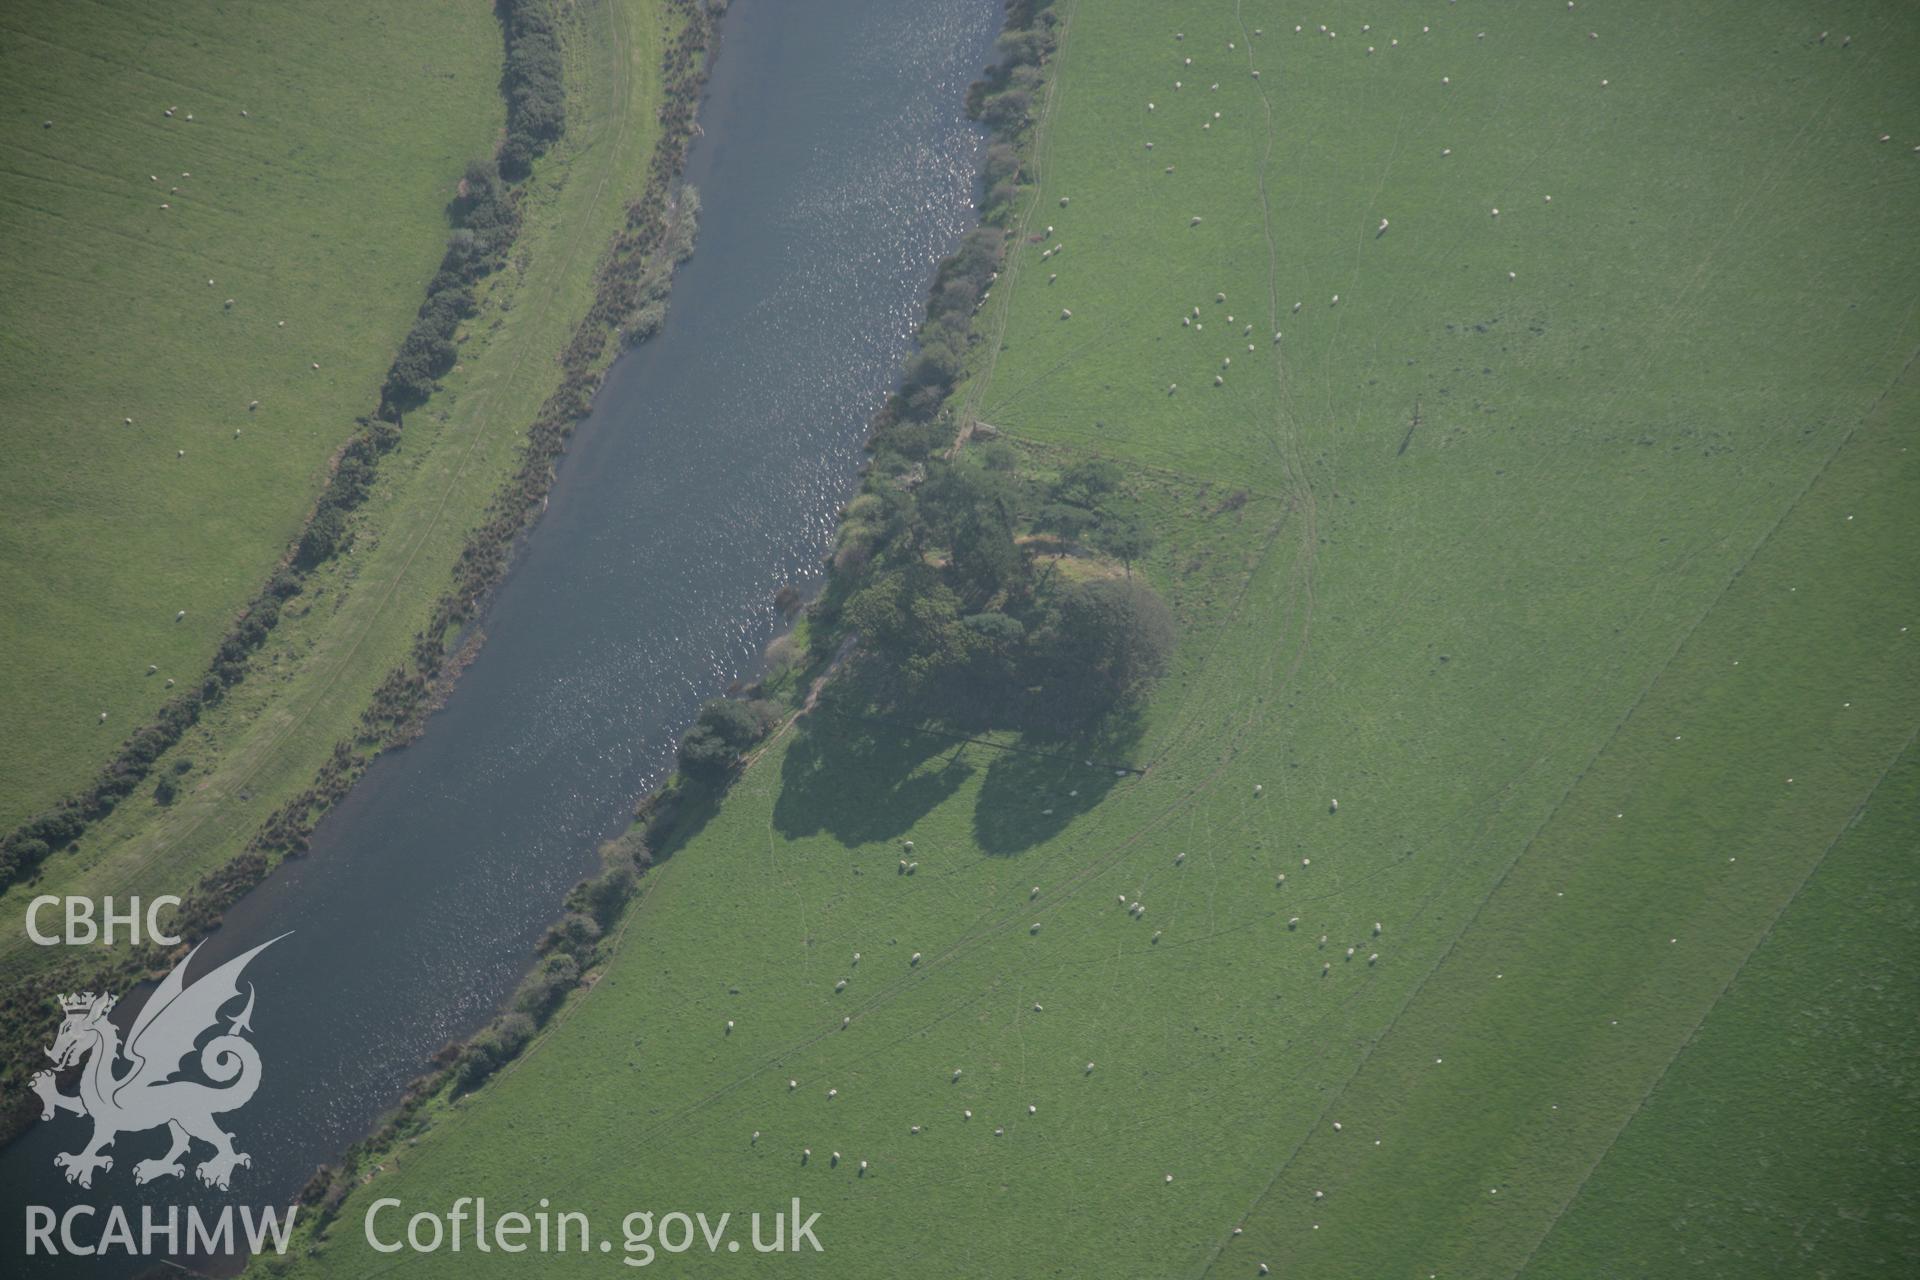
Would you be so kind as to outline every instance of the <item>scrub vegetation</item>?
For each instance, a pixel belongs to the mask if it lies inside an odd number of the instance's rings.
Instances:
[[[487,135],[437,170],[436,237],[446,241],[410,333],[402,315],[383,358],[357,385],[374,408],[323,474],[311,520],[281,543],[282,564],[235,627],[245,649],[220,652],[210,684],[187,689],[189,714],[138,735],[97,789],[52,811],[63,826],[52,840],[17,831],[8,848],[38,863],[34,879],[8,891],[20,914],[30,893],[190,892],[179,931],[200,934],[281,855],[300,852],[317,816],[348,788],[375,752],[411,737],[462,661],[449,646],[504,569],[513,540],[536,514],[572,420],[584,412],[630,311],[663,308],[673,265],[691,251],[697,196],[674,186],[704,65],[708,7],[675,1],[558,9],[530,2],[503,7],[509,72],[501,79],[502,26],[483,24],[488,102],[477,114],[498,122],[502,86],[510,93],[507,138],[525,137],[533,173],[512,181],[489,154]],[[124,983],[167,962],[151,948],[57,957],[14,938],[0,944],[7,1061],[28,1063],[57,990]],[[118,804],[155,767],[169,783],[146,804]],[[553,55],[564,69],[565,104],[551,100]]]
[[[789,1264],[836,1276],[916,1274],[932,1257],[961,1274],[1296,1275],[1886,1274],[1912,1269],[1913,967],[1919,928],[1906,891],[1920,706],[1913,565],[1920,562],[1920,326],[1911,218],[1920,112],[1904,70],[1920,58],[1920,24],[1905,5],[1858,4],[1844,45],[1791,5],[1415,6],[1295,24],[1279,5],[1065,0],[1031,17],[1050,52],[990,76],[971,101],[1016,146],[986,190],[1003,220],[968,242],[993,265],[928,383],[914,371],[878,429],[867,491],[849,507],[830,596],[806,624],[815,657],[859,637],[838,678],[746,758],[726,794],[642,835],[645,868],[621,913],[562,927],[590,941],[583,983],[482,1088],[427,1099],[336,1201],[342,1225],[277,1271],[358,1277],[394,1264],[367,1251],[357,1216],[376,1195],[435,1210],[483,1193],[491,1210],[579,1209],[606,1238],[635,1206],[763,1213],[801,1196],[827,1249]],[[1012,635],[989,602],[1048,571],[1079,582],[1144,582],[1169,609],[1175,640],[1117,740],[1097,725],[1052,738],[997,714],[998,674],[956,707],[955,628]],[[473,1253],[405,1256],[409,1276],[488,1270]],[[765,1260],[699,1250],[680,1269],[747,1274]],[[547,1255],[543,1275],[600,1274],[604,1256]]]
[[[278,6],[10,5],[0,77],[11,178],[0,204],[9,246],[0,293],[0,414],[8,462],[0,471],[0,502],[9,513],[0,547],[0,697],[9,726],[0,743],[0,829],[48,811],[112,757],[115,763],[51,825],[7,840],[0,883],[71,840],[80,826],[131,790],[154,757],[193,722],[209,676],[224,685],[274,622],[275,604],[259,595],[299,532],[358,416],[372,411],[383,368],[407,329],[447,227],[445,206],[463,163],[486,153],[499,118],[500,28],[470,21],[466,6],[436,1],[395,10],[371,3],[291,16]]]

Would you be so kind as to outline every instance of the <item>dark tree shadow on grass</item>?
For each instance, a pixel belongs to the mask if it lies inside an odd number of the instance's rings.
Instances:
[[[1013,856],[1053,838],[1129,777],[1144,728],[1134,710],[1115,712],[1090,727],[1040,713],[1030,700],[1024,710],[943,704],[951,714],[941,716],[929,702],[916,708],[883,698],[878,706],[853,680],[840,690],[830,686],[819,705],[796,725],[798,736],[784,757],[780,792],[773,813],[774,828],[790,839],[826,832],[848,846],[900,838],[971,779],[980,760],[989,761],[974,811],[973,839],[989,856]]]
[[[897,838],[963,785],[974,771],[951,739],[905,727],[858,717],[825,702],[797,725],[799,737],[788,750],[782,765],[782,784],[773,815],[775,829],[790,839],[826,832],[848,846]],[[941,755],[949,758],[944,765],[927,766]]]
[[[992,856],[1013,856],[1059,835],[1072,821],[1092,810],[1119,784],[1134,776],[1130,765],[1143,729],[1134,715],[1119,715],[1095,731],[1062,738],[1029,733],[999,755],[988,768],[974,811],[974,838],[983,851]]]

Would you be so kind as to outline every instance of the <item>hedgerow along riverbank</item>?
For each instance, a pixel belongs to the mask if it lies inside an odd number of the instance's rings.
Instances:
[[[1703,16],[1636,42],[1629,94],[1579,73],[1647,23],[1588,35],[1545,10],[1407,36],[1395,54],[1236,24],[1230,6],[1115,0],[1073,8],[1039,210],[1069,250],[995,284],[1012,319],[982,411],[1016,450],[1073,458],[1095,449],[1182,498],[1149,572],[1219,601],[1216,628],[1155,702],[1150,773],[1089,803],[1082,756],[1034,768],[944,737],[822,719],[770,746],[692,843],[649,877],[618,957],[528,1056],[361,1191],[423,1207],[484,1190],[492,1204],[554,1196],[600,1220],[671,1186],[681,1203],[742,1204],[792,1192],[834,1201],[835,1273],[895,1277],[951,1253],[986,1274],[1299,1270],[1487,1269],[1576,1275],[1599,1243],[1654,1239],[1670,1258],[1703,1238],[1753,1251],[1752,1186],[1774,1222],[1828,1222],[1812,1246],[1844,1273],[1873,1271],[1875,1225],[1901,1222],[1897,1142],[1863,1143],[1881,1087],[1836,1106],[1828,1031],[1847,1030],[1880,1086],[1899,1076],[1888,920],[1833,893],[1798,937],[1803,994],[1756,1004],[1715,1062],[1684,1070],[1770,952],[1769,920],[1797,923],[1796,882],[1858,838],[1886,842],[1898,821],[1850,823],[1915,722],[1905,598],[1891,588],[1915,529],[1901,421],[1912,332],[1897,275],[1849,254],[1858,295],[1823,286],[1826,266],[1776,252],[1805,239],[1804,206],[1743,199],[1756,175],[1850,193],[1817,213],[1847,222],[1846,244],[1893,245],[1899,203],[1883,180],[1905,161],[1835,111],[1790,155],[1776,141],[1806,124],[1801,99],[1741,96],[1757,65],[1831,89],[1836,104],[1883,91],[1897,61],[1819,48],[1784,4],[1737,33]],[[1792,1039],[1811,1085],[1792,1136],[1840,1152],[1811,1169],[1782,1143],[1713,1142],[1712,1083],[1773,1065],[1781,1009],[1820,1033]],[[1624,1147],[1632,1231],[1598,1216],[1543,1269],[1528,1249],[1582,1209]],[[1706,93],[1730,93],[1761,115],[1720,116],[1684,138],[1645,129]],[[358,1276],[372,1269],[343,1226],[311,1271]],[[1519,172],[1538,188],[1493,221],[1479,193]],[[1647,344],[1683,332],[1718,358],[1662,366]],[[1766,327],[1735,324],[1757,279],[1781,292]],[[1676,1143],[1700,1154],[1705,1179],[1659,1175]],[[414,1275],[471,1274],[473,1258],[408,1258]],[[1695,1104],[1642,1123],[1682,1074]],[[1675,295],[1673,262],[1726,264]],[[1746,1134],[1775,1140],[1771,1087]],[[1565,395],[1569,368],[1597,390],[1580,405]],[[1416,395],[1426,424],[1402,451]]]
[[[795,633],[782,642],[763,679],[738,700],[708,703],[679,749],[679,772],[640,803],[634,827],[602,848],[603,870],[570,892],[562,915],[539,942],[540,959],[501,1012],[464,1044],[449,1044],[376,1132],[310,1181],[302,1196],[316,1210],[305,1227],[319,1240],[347,1198],[368,1176],[419,1142],[445,1112],[536,1043],[542,1029],[613,955],[629,901],[655,863],[669,859],[715,812],[733,775],[734,759],[798,709],[829,674],[834,655],[810,636],[804,616]],[[869,422],[869,453],[901,419],[903,398],[928,382],[913,375],[934,342],[969,343],[973,302],[985,291],[1013,217],[1021,161],[1031,150],[1029,111],[983,110],[983,104],[1004,93],[1030,94],[1040,88],[1034,75],[1015,76],[1023,67],[1038,71],[1051,51],[1053,23],[1046,4],[1009,5],[992,68],[968,95],[968,115],[988,122],[987,144],[981,148],[978,215],[986,227],[969,232],[935,267],[916,349],[879,412]],[[976,291],[957,315],[955,281],[967,281]],[[782,589],[783,605],[799,594]]]
[[[8,41],[0,53],[0,136],[13,160],[0,214],[9,249],[0,277],[0,429],[8,465],[0,469],[0,597],[9,603],[0,643],[0,836],[90,784],[132,729],[152,722],[176,691],[197,686],[233,623],[294,540],[356,416],[366,413],[449,233],[445,206],[463,164],[491,152],[500,123],[501,28],[456,0],[424,0],[401,11],[363,0],[312,10],[235,10],[214,0],[184,0],[161,9],[24,0],[8,6]]]
[[[367,690],[365,704],[349,711],[329,690],[354,680],[328,677],[317,692],[339,707],[330,718],[348,732],[329,749],[315,743],[322,763],[304,783],[283,764],[271,768],[288,798],[252,832],[235,828],[224,810],[244,811],[272,790],[260,787],[256,760],[216,819],[213,843],[180,841],[203,871],[184,909],[182,932],[191,939],[217,923],[220,913],[263,876],[279,856],[299,850],[318,813],[341,796],[374,753],[410,737],[457,665],[444,650],[454,633],[478,608],[506,565],[512,540],[539,511],[553,458],[563,443],[571,413],[583,412],[622,318],[637,309],[657,322],[673,264],[691,244],[695,197],[672,189],[686,140],[690,137],[710,18],[705,4],[677,3],[608,10],[604,17],[633,24],[632,34],[613,33],[603,62],[598,48],[581,49],[581,31],[572,31],[567,66],[577,81],[591,72],[607,86],[582,117],[582,131],[598,165],[618,160],[624,139],[649,143],[636,197],[621,204],[614,240],[598,268],[588,268],[597,246],[577,254],[552,220],[593,210],[592,197],[616,194],[625,178],[616,172],[587,170],[581,153],[565,157],[576,181],[569,186],[522,174],[517,184],[500,183],[508,202],[487,199],[491,166],[470,174],[454,211],[470,221],[484,221],[487,235],[457,233],[432,293],[436,299],[457,298],[464,282],[459,279],[490,239],[497,253],[501,225],[518,221],[524,209],[545,225],[531,264],[522,252],[508,281],[495,280],[465,336],[491,342],[497,334],[519,336],[516,353],[502,351],[475,369],[451,369],[453,423],[466,414],[509,408],[528,379],[515,376],[526,360],[526,345],[557,312],[570,281],[565,269],[578,260],[570,278],[583,297],[580,317],[557,341],[553,352],[563,371],[560,385],[533,409],[534,424],[512,456],[477,440],[451,461],[479,475],[450,479],[447,491],[426,490],[420,496],[443,507],[485,473],[463,461],[478,453],[507,463],[484,524],[460,545],[443,544],[454,578],[412,633],[381,623],[403,661]],[[323,556],[310,527],[288,557],[288,571],[275,580],[283,590],[306,546],[309,576],[322,582],[317,594],[335,614],[352,615],[354,575],[379,560],[383,530],[405,528],[390,486],[375,486],[367,471],[407,420],[406,432],[450,433],[447,411],[407,404],[399,379],[391,372],[381,413],[367,415],[319,512],[342,517],[370,493],[379,523],[354,520],[352,556],[342,556],[338,538]],[[51,992],[85,986],[123,986],[164,967],[167,957],[147,948],[78,960],[30,950],[8,958],[9,984],[0,1002],[0,1035],[8,1042],[7,1062],[29,1062],[29,1048],[45,1039]],[[504,11],[510,56],[519,55],[523,70],[505,82],[510,91],[547,82],[553,58],[539,52],[554,29],[537,17],[546,11],[530,5]],[[272,715],[268,688],[257,681],[241,688],[264,695],[236,718],[232,693],[215,704],[219,713],[239,721],[218,726],[245,753],[263,715]],[[180,883],[154,865],[175,854],[169,846],[128,871],[149,892],[177,891]],[[529,139],[521,150],[535,155],[557,123],[551,102],[508,136]],[[630,71],[617,65],[643,37],[661,51],[659,66]],[[431,523],[397,573],[432,564]],[[298,638],[310,653],[338,652],[340,646],[308,630]],[[270,665],[261,651],[250,657],[251,664],[284,680],[277,641]],[[114,837],[122,840],[143,814],[115,814]],[[423,306],[421,334],[444,314],[445,302]],[[350,662],[379,651],[356,639],[343,657]],[[294,762],[300,753],[277,739],[262,748]],[[10,1112],[6,1120],[13,1132],[34,1114],[22,1105]],[[182,817],[179,810],[160,812],[149,826],[164,829]],[[380,601],[368,601],[364,588],[358,598],[376,606],[402,604],[406,595],[391,591]],[[420,491],[425,486],[404,471],[396,483]],[[204,724],[191,749],[197,754],[209,745]],[[309,610],[300,617],[304,626],[326,622]],[[550,293],[532,296],[532,282],[544,280]],[[423,465],[404,451],[386,457]],[[642,111],[646,117],[629,126],[624,118]],[[405,349],[394,370],[404,374]],[[142,756],[155,749],[143,738]],[[279,601],[270,588],[261,599]],[[134,847],[152,840],[135,835]],[[261,629],[256,615],[247,630]],[[440,339],[426,331],[427,345]],[[486,396],[486,409],[473,409]]]

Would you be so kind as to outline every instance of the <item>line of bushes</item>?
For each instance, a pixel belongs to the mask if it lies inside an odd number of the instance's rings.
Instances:
[[[520,230],[519,183],[526,175],[502,147],[501,156],[470,164],[447,211],[454,229],[415,323],[389,369],[376,413],[356,419],[356,431],[340,451],[314,511],[277,571],[236,619],[199,686],[169,699],[151,722],[132,733],[92,785],[0,838],[0,890],[33,876],[47,857],[73,844],[147,777],[153,765],[246,673],[250,655],[264,643],[287,600],[300,593],[307,576],[346,546],[349,514],[369,496],[379,458],[398,445],[405,411],[417,406],[433,388],[416,376],[423,371],[436,378],[451,366],[441,345],[476,307],[474,285],[504,265]],[[449,623],[440,622],[437,631],[416,635],[409,666],[391,673],[362,717],[360,741],[337,743],[311,786],[273,813],[241,854],[200,879],[175,914],[175,933],[191,942],[216,927],[227,909],[267,875],[271,853],[304,850],[315,816],[344,795],[370,758],[361,748],[390,740],[421,715],[432,677],[445,667],[441,640]],[[106,953],[88,953],[49,967],[0,993],[0,1083],[9,1105],[0,1114],[0,1141],[22,1130],[36,1113],[20,1072],[49,1032],[59,990],[124,986],[163,973],[174,957],[149,945]],[[498,10],[507,47],[508,142],[517,131],[527,141],[514,155],[537,156],[564,128],[563,84],[558,79],[557,0],[500,0]],[[658,151],[649,190],[666,186]],[[706,12],[695,0],[674,0],[702,18]],[[677,90],[697,102],[697,74],[691,89],[676,81]],[[675,174],[686,142],[670,147]],[[687,50],[677,47],[670,61],[689,62]],[[435,618],[450,617],[444,599]]]
[[[668,122],[650,159],[647,185],[632,205],[597,275],[595,298],[561,354],[562,378],[530,427],[520,466],[491,501],[456,562],[453,586],[437,601],[404,663],[389,670],[360,718],[360,743],[375,749],[403,744],[417,734],[461,664],[448,658],[448,640],[476,617],[479,607],[506,572],[519,539],[537,517],[553,481],[555,467],[576,422],[590,412],[607,356],[618,342],[635,343],[654,331],[662,320],[674,270],[693,250],[699,206],[697,190],[677,182],[691,138],[712,34],[712,12],[705,0],[672,0],[685,19],[681,33],[664,52],[662,119]],[[303,851],[320,816],[366,765],[369,753],[359,753],[333,777],[324,769],[313,787],[290,799],[255,835],[248,848],[269,853]]]
[[[500,170],[511,182],[525,178],[533,162],[564,131],[566,103],[564,70],[555,7],[551,0],[495,0],[507,41],[501,88],[507,103],[506,137],[500,151]]]
[[[518,1056],[561,1007],[589,971],[606,958],[601,941],[626,906],[650,857],[642,843],[631,834],[601,846],[602,872],[576,885],[566,898],[566,914],[543,936],[537,962],[498,1014],[465,1041],[448,1042],[433,1058],[430,1070],[410,1082],[401,1099],[371,1134],[348,1149],[337,1163],[318,1167],[298,1197],[311,1210],[307,1222],[316,1239],[321,1236],[359,1180],[360,1166],[425,1130],[424,1104],[450,1087],[454,1098],[474,1090]]]
[[[608,956],[603,939],[631,898],[639,875],[685,840],[693,811],[709,812],[747,750],[764,739],[779,717],[774,703],[751,699],[714,699],[703,706],[677,748],[677,777],[639,803],[634,829],[602,848],[603,872],[572,889],[561,918],[543,935],[538,962],[500,1014],[462,1045],[448,1044],[434,1060],[435,1070],[417,1079],[380,1129],[347,1152],[338,1164],[318,1169],[301,1194],[318,1238],[359,1181],[359,1169],[425,1129],[424,1104],[451,1084],[456,1096],[476,1088],[520,1054],[585,973]],[[462,587],[496,581],[511,543],[551,478],[551,461],[574,418],[585,412],[598,376],[590,374],[612,334],[644,338],[649,308],[665,297],[657,267],[679,261],[691,250],[691,222],[676,219],[671,186],[690,136],[712,19],[724,4],[688,0],[688,31],[668,54],[668,101],[661,114],[671,127],[656,153],[647,190],[634,205],[601,278],[595,307],[567,350],[568,379],[544,407],[526,465],[501,498],[456,572]],[[897,431],[933,422],[960,368],[957,356],[971,338],[971,318],[1003,259],[1004,232],[978,227],[938,269],[920,345],[902,386],[875,419],[875,450],[884,438],[891,453]],[[1000,39],[1001,57],[1042,58],[1052,45],[1047,0],[1008,0],[1008,30]],[[1105,471],[1096,478],[1064,476],[1052,495],[1060,502],[1082,505],[1087,523],[1099,523]],[[983,188],[992,198],[999,147],[1011,148],[1026,120],[997,136],[987,152]],[[398,668],[388,677],[396,689],[431,689],[433,674],[417,664],[411,673]],[[934,436],[899,436],[901,447],[923,461],[932,453]],[[821,627],[809,630],[815,660],[824,660],[832,644]],[[458,589],[442,602],[447,626],[462,616]],[[851,567],[838,574],[842,599],[860,575]],[[870,515],[874,500],[862,494],[848,512]],[[947,350],[924,361],[930,341],[945,342]],[[578,410],[562,424],[550,418],[570,404]],[[990,203],[983,205],[983,220],[1007,217]],[[939,395],[914,397],[914,391],[933,386]],[[677,195],[693,212],[691,188]],[[983,95],[970,89],[969,111]],[[1000,176],[1018,173],[1018,158]]]
[[[1004,442],[959,454],[950,447],[967,425],[954,421],[949,405],[978,337],[973,323],[1003,264],[1031,141],[1031,128],[1055,42],[1054,18],[1045,0],[1010,0],[995,64],[967,90],[968,113],[990,129],[980,175],[982,221],[939,266],[900,388],[875,415],[863,490],[843,511],[826,588],[812,610],[809,637],[819,661],[847,634],[857,634],[869,656],[867,696],[956,724],[1074,735],[1114,722],[1165,669],[1176,636],[1171,611],[1132,567],[1152,546],[1151,532],[1135,515],[1113,464],[1090,460],[1050,478],[1023,475],[1018,453]],[[1091,552],[1115,562],[1111,576],[1056,573],[1062,559]]]
[[[397,352],[383,385],[377,414],[357,418],[355,431],[336,456],[326,485],[282,565],[235,619],[198,686],[169,699],[152,720],[131,734],[91,785],[0,837],[0,890],[32,876],[51,853],[70,846],[143,782],[156,759],[177,742],[228,689],[245,678],[248,661],[277,623],[283,602],[302,591],[305,577],[345,548],[350,533],[348,518],[371,492],[379,459],[399,444],[403,412],[425,402],[454,361],[453,335],[459,323],[477,311],[476,283],[503,265],[520,226],[519,194],[495,159],[471,163],[447,212],[455,228],[411,330]],[[555,0],[500,0],[510,80],[517,55],[527,69],[519,77],[523,106],[509,100],[509,124],[520,111],[543,142],[555,136],[564,119],[563,109],[537,108],[544,56],[537,53],[542,39],[551,47],[552,66],[559,66],[553,24]]]

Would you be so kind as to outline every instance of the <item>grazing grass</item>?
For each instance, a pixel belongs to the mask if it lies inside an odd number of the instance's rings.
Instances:
[[[819,1274],[1178,1275],[1637,1274],[1874,1274],[1915,1255],[1909,1125],[1875,1120],[1911,1108],[1912,918],[1900,895],[1914,803],[1920,378],[1919,257],[1904,229],[1920,179],[1920,104],[1904,71],[1920,53],[1920,23],[1903,5],[1859,4],[1819,23],[1854,35],[1844,50],[1787,4],[1549,6],[1339,5],[1296,37],[1281,5],[1117,1],[1066,6],[1029,230],[1052,241],[1023,244],[984,315],[992,350],[967,398],[1038,465],[1094,451],[1122,462],[1161,539],[1145,571],[1176,605],[1184,641],[1129,750],[1146,775],[863,721],[847,687],[756,760],[715,815],[644,884],[609,967],[520,1063],[392,1158],[298,1275],[487,1272],[474,1255],[371,1256],[359,1217],[376,1194],[423,1211],[484,1194],[491,1209],[579,1208],[616,1247],[626,1211],[818,1209],[825,1254],[792,1261]],[[699,1248],[681,1269],[745,1272],[762,1262]],[[590,1275],[606,1261],[547,1257],[546,1273]]]
[[[7,175],[0,216],[8,251],[0,268],[0,506],[8,515],[0,530],[0,696],[8,730],[0,738],[0,829],[80,787],[166,697],[165,680],[197,685],[234,612],[260,587],[304,520],[334,452],[373,405],[391,353],[413,319],[448,232],[444,209],[466,161],[488,150],[501,121],[499,28],[488,15],[450,0],[396,6],[356,1],[322,8],[191,2],[171,5],[33,3],[9,6],[0,38],[0,147]]]
[[[554,362],[593,296],[593,272],[644,181],[658,128],[660,54],[669,18],[648,0],[576,8],[567,31],[569,132],[539,167],[527,191],[526,217],[513,265],[487,281],[481,314],[468,324],[460,363],[425,410],[409,415],[403,447],[382,461],[374,494],[356,515],[353,553],[325,564],[285,611],[248,675],[160,764],[193,760],[177,802],[163,810],[142,789],[89,831],[76,853],[50,860],[37,884],[17,887],[0,902],[18,919],[35,893],[109,894],[178,892],[237,854],[276,806],[310,784],[336,741],[351,737],[378,681],[403,658],[449,576],[474,517],[517,465],[526,428],[557,381]],[[49,961],[17,931],[0,935],[0,972],[14,973]],[[415,259],[422,276],[408,287],[422,291],[445,235],[443,223]],[[370,357],[363,392],[374,395],[392,349],[383,346]],[[485,29],[494,65],[487,82],[491,94],[500,56],[498,30],[488,14]],[[417,296],[399,310],[395,341],[418,302]],[[484,118],[497,125],[501,110],[495,93]]]

